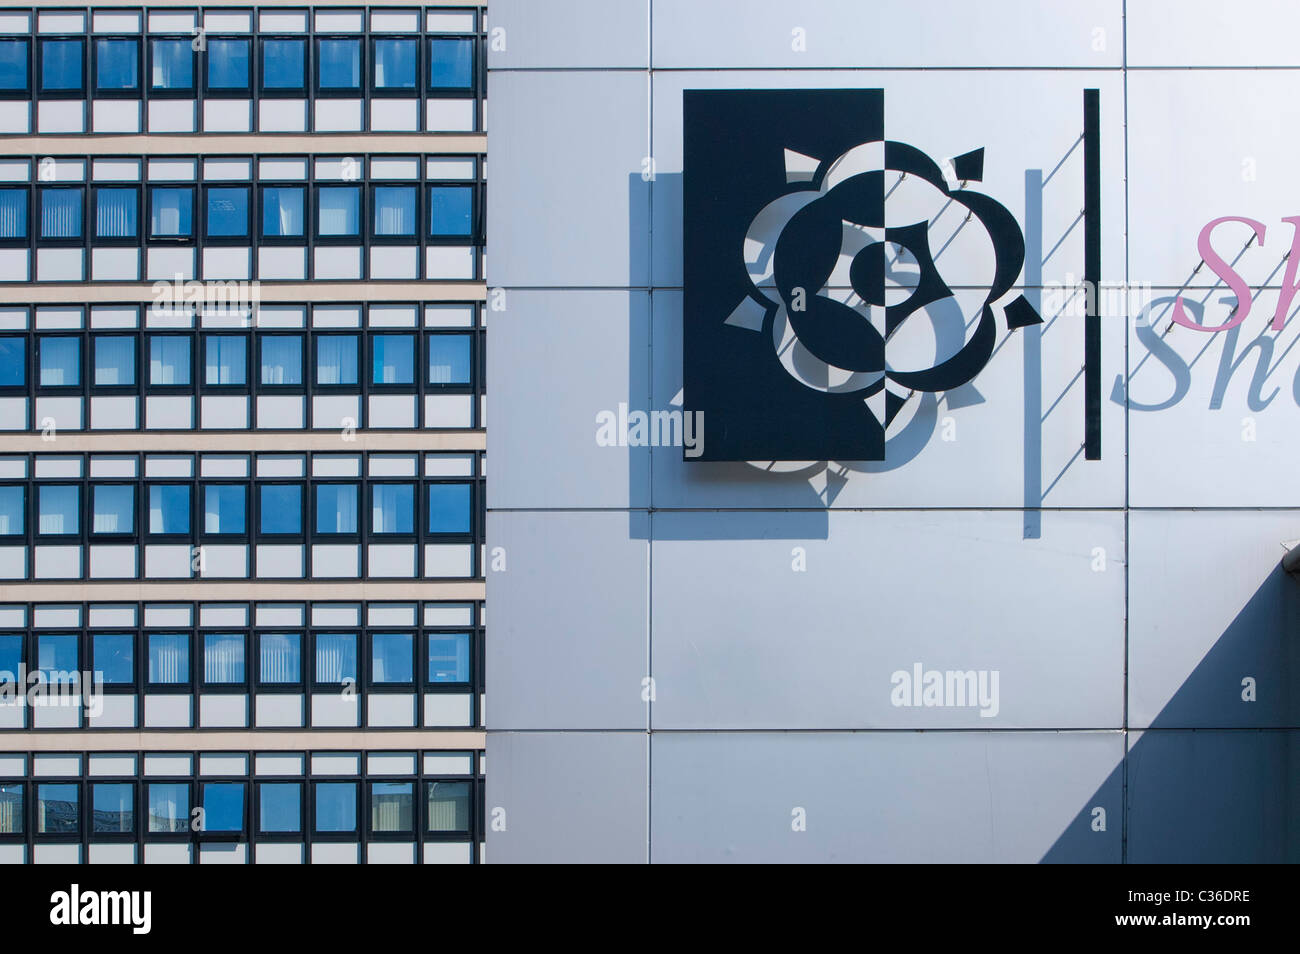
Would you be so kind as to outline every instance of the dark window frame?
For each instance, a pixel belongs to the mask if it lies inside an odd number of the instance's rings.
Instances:
[[[147,79],[142,77],[142,88],[147,99],[190,100],[199,100],[201,83],[200,70],[200,58],[194,48],[194,35],[161,33],[157,34],[149,32],[144,34],[147,47],[147,57],[146,68],[148,72]],[[158,87],[153,85],[153,77],[155,58],[155,41],[174,42],[182,43],[190,50],[190,85],[186,87]]]
[[[201,627],[197,635],[197,646],[202,652],[202,669],[198,674],[197,685],[198,695],[248,695],[254,680],[250,668],[250,639],[248,627]],[[235,681],[209,681],[207,674],[207,655],[208,637],[236,636],[240,638],[243,651],[243,679]]]
[[[213,545],[234,544],[249,544],[252,536],[250,526],[251,509],[249,500],[251,484],[248,478],[200,478],[197,482],[202,491],[203,500],[200,505],[206,515],[206,497],[208,488],[229,487],[237,487],[242,489],[244,494],[243,521],[243,530],[234,532],[212,531],[206,530],[206,520],[197,528],[200,550],[205,542]]]
[[[96,34],[91,37],[91,70],[88,84],[95,99],[134,100],[142,100],[144,93],[144,72],[143,37],[139,34]],[[130,41],[135,43],[136,85],[132,88],[100,88],[99,79],[100,45],[101,41],[119,42]]]
[[[34,99],[45,100],[88,100],[92,86],[88,68],[89,63],[90,35],[85,33],[77,34],[37,34],[33,36],[37,52],[35,87],[38,94]],[[44,74],[47,43],[79,42],[81,47],[80,60],[80,86],[67,88],[46,88]]]
[[[91,248],[104,247],[126,247],[139,248],[142,244],[145,230],[143,224],[146,220],[144,206],[142,182],[93,182],[90,187],[92,201],[87,204],[93,207],[91,230],[88,240]],[[100,192],[107,190],[133,190],[135,194],[135,235],[119,237],[113,236],[99,236],[98,231],[98,205]]]
[[[424,93],[427,83],[425,52],[426,43],[422,41],[422,33],[371,33],[367,35],[368,43],[366,49],[369,54],[369,68],[363,78],[371,98],[400,98],[405,99],[418,98]],[[404,40],[411,42],[415,46],[414,83],[408,87],[378,86],[375,75],[379,62],[377,46],[380,41]]]
[[[314,663],[314,658],[309,659],[307,651],[309,643],[306,626],[265,626],[254,628],[252,632],[253,660],[255,668],[252,680],[252,690],[259,695],[303,695],[310,681],[306,672],[309,662]],[[267,681],[262,678],[261,659],[262,637],[270,635],[297,635],[299,643],[299,656],[298,679],[291,681]]]
[[[142,509],[139,497],[139,481],[134,478],[101,478],[97,477],[88,479],[86,514],[87,518],[86,532],[92,543],[105,543],[136,542],[140,535]],[[95,512],[95,495],[97,487],[129,487],[132,492],[132,530],[125,532],[96,532],[93,527]]]
[[[365,99],[368,86],[368,65],[366,35],[364,32],[354,33],[316,33],[311,34],[312,41],[310,53],[313,66],[312,77],[312,89],[316,99]],[[354,87],[323,87],[321,83],[321,68],[324,58],[321,53],[321,41],[339,41],[341,40],[356,40],[358,51],[358,84]]]
[[[227,247],[247,247],[253,244],[255,232],[253,222],[255,211],[252,183],[233,181],[226,182],[206,181],[201,186],[202,237],[198,244],[204,248]],[[210,231],[212,218],[210,208],[212,193],[219,190],[242,190],[244,194],[245,210],[244,229],[242,233],[231,235],[212,235]]]
[[[89,240],[89,220],[87,196],[88,189],[84,183],[50,184],[39,182],[34,190],[37,216],[35,229],[29,228],[38,248],[86,248]],[[44,215],[43,198],[46,193],[67,192],[80,194],[80,209],[78,235],[72,236],[52,236],[48,237],[43,234],[43,221]]]
[[[207,394],[246,395],[250,393],[252,388],[252,370],[251,366],[252,336],[247,330],[236,328],[213,328],[199,332],[198,339],[202,354],[200,365],[204,371],[198,382],[198,397]],[[243,381],[236,383],[214,383],[207,380],[207,360],[209,344],[211,339],[233,338],[242,340],[243,364]]]
[[[256,88],[256,97],[266,99],[296,99],[309,100],[313,87],[313,46],[311,34],[306,32],[295,34],[270,32],[256,34],[257,79]],[[266,47],[268,41],[276,42],[285,41],[299,41],[303,46],[303,74],[301,86],[293,87],[268,87],[265,82],[265,65]]]
[[[119,396],[136,394],[141,386],[142,370],[141,336],[133,333],[133,329],[97,329],[87,334],[86,361],[89,380],[87,382],[89,396]],[[95,377],[98,366],[96,355],[99,339],[130,338],[132,343],[131,350],[133,361],[133,379],[130,383],[116,384],[101,384],[96,381]]]
[[[201,63],[201,89],[199,97],[204,100],[252,100],[257,88],[257,64],[256,59],[259,48],[255,33],[239,34],[217,33],[219,34],[205,34],[202,55],[199,59]],[[214,42],[233,42],[244,42],[247,52],[247,77],[244,86],[231,87],[213,86],[211,82],[211,50]]]
[[[314,191],[307,179],[284,181],[271,179],[263,180],[259,179],[254,182],[255,190],[257,223],[256,232],[256,243],[263,246],[290,247],[308,247],[313,241],[313,219]],[[302,235],[267,235],[265,231],[266,193],[267,188],[281,189],[296,188],[302,190]]]
[[[34,34],[18,34],[0,37],[0,44],[19,43],[24,44],[24,68],[25,84],[22,89],[0,89],[0,100],[33,100],[35,94],[33,54],[33,45]]]
[[[171,246],[194,247],[204,244],[199,242],[203,213],[196,200],[198,196],[200,183],[196,181],[186,181],[170,182],[157,181],[148,183],[147,192],[147,228],[140,228],[147,246]],[[190,225],[188,234],[164,235],[155,234],[153,229],[155,198],[156,191],[160,189],[179,190],[188,190],[190,198]]]
[[[140,781],[135,778],[102,778],[96,777],[87,777],[87,787],[89,794],[87,807],[89,816],[87,827],[87,839],[90,844],[134,844],[140,835],[142,815],[140,808]],[[101,786],[123,786],[127,786],[131,791],[132,828],[129,832],[111,831],[94,831],[94,793]]]

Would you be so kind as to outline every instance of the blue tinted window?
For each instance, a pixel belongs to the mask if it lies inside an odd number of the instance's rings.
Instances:
[[[98,534],[125,534],[134,532],[134,503],[135,487],[128,485],[93,485],[92,490],[92,521],[91,532]]]
[[[318,832],[351,832],[356,830],[357,813],[356,796],[356,782],[322,782],[316,783],[315,800],[315,827]]]
[[[373,782],[371,786],[371,827],[373,832],[411,832],[414,825],[414,784],[410,782]]]
[[[138,233],[137,215],[138,205],[137,189],[130,187],[111,187],[96,189],[96,236],[100,238],[135,238]]]
[[[41,51],[41,86],[44,91],[54,91],[81,90],[83,86],[83,41],[78,39],[64,39],[54,40],[42,40]]]
[[[15,682],[18,677],[21,659],[23,636],[16,634],[5,634],[0,636],[0,682],[11,683]]]
[[[246,355],[247,339],[241,335],[208,335],[205,339],[205,383],[211,385],[244,385],[246,381]]]
[[[204,681],[209,684],[223,684],[242,683],[245,678],[245,640],[242,634],[224,633],[204,633],[203,638],[204,668]]]
[[[339,684],[349,681],[355,682],[357,675],[357,637],[355,633],[346,634],[320,634],[316,635],[315,670],[315,681],[320,684]]]
[[[97,90],[106,91],[135,90],[138,86],[138,59],[139,41],[134,39],[101,38],[95,40],[96,78]]]
[[[91,828],[94,833],[134,833],[134,786],[128,783],[95,783],[93,787]]]
[[[153,39],[152,47],[151,87],[156,90],[189,90],[193,88],[193,52],[190,39]]]
[[[151,335],[149,339],[149,349],[150,371],[149,383],[153,385],[185,386],[190,384],[190,337],[185,335]]]
[[[189,830],[190,818],[189,799],[189,783],[154,783],[148,784],[148,812],[147,831],[152,832],[184,832]]]
[[[428,637],[428,673],[427,678],[430,683],[466,683],[470,680],[469,667],[470,633],[430,633]]]
[[[352,38],[318,39],[318,72],[320,89],[359,89],[361,76],[360,68],[361,40]]]
[[[416,233],[416,190],[414,186],[381,186],[374,189],[373,227],[375,236],[407,236],[414,237]]]
[[[302,486],[297,484],[262,484],[260,488],[260,531],[265,534],[302,534]]]
[[[210,534],[241,534],[245,532],[245,487],[241,485],[205,485],[204,490],[204,532]]]
[[[375,484],[371,486],[372,496],[372,532],[376,534],[411,534],[415,532],[414,504],[415,500],[415,486],[411,484]]]
[[[299,90],[305,86],[305,39],[265,39],[262,46],[262,84],[265,89],[272,90],[276,89]]]
[[[192,223],[193,201],[192,189],[185,187],[153,187],[151,191],[151,236],[158,238],[189,238],[192,234]]]
[[[94,338],[94,359],[93,382],[96,386],[114,386],[133,385],[135,381],[135,348],[136,340],[133,335],[99,335]]]
[[[249,88],[249,41],[245,39],[208,39],[207,44],[207,83],[209,90],[228,89],[239,90]]]
[[[262,191],[262,232],[265,237],[302,237],[305,233],[304,202],[304,188],[299,186],[279,186],[275,187],[264,187]]]
[[[18,337],[0,337],[0,386],[7,387],[19,387],[26,384],[26,356],[25,339]]]
[[[467,484],[440,483],[428,485],[428,532],[433,533],[468,533],[471,529],[471,487]]]
[[[428,337],[428,384],[469,384],[471,380],[471,340],[469,335],[432,335]]]
[[[0,188],[0,239],[26,239],[27,233],[28,190],[24,188]]]
[[[9,485],[0,485],[0,536],[23,535],[25,528],[25,490],[23,486]]]
[[[83,194],[81,188],[42,188],[40,192],[40,238],[48,239],[80,238],[82,234],[83,216]]]
[[[357,381],[357,337],[353,335],[321,335],[316,338],[316,383],[320,385],[355,385]]]
[[[238,832],[243,831],[245,785],[240,782],[202,782],[203,831],[211,833]]]
[[[80,384],[80,339],[71,337],[40,337],[38,347],[40,370],[40,385],[47,387],[74,386]]]
[[[110,686],[134,683],[134,656],[135,636],[124,633],[101,633],[92,636],[93,657],[92,664],[94,672],[101,674],[104,682]]]
[[[24,39],[0,39],[0,90],[26,90],[28,86],[27,66],[28,58],[28,41]]]
[[[176,633],[149,633],[148,638],[148,682],[155,684],[181,684],[189,682],[189,664],[190,642],[188,635]]]
[[[260,384],[265,385],[302,385],[302,340],[300,335],[262,335],[260,339],[261,353],[261,365]]]
[[[469,782],[427,782],[427,821],[429,831],[455,831],[464,832],[469,830]]]
[[[409,334],[377,334],[372,337],[372,384],[414,384],[415,364],[414,352],[415,346],[415,337]]]
[[[245,187],[215,187],[207,189],[207,212],[206,229],[208,237],[240,237],[248,235],[248,226],[249,222],[248,205],[249,190]]]
[[[66,682],[79,670],[78,653],[78,637],[70,634],[43,634],[37,637],[37,662],[39,670],[48,682]]]
[[[418,41],[414,38],[389,38],[374,40],[374,85],[376,89],[415,89],[417,82],[417,63]]]
[[[471,234],[473,203],[472,186],[432,186],[429,191],[430,209],[430,234],[434,236],[465,236]]]
[[[301,830],[301,792],[300,783],[291,782],[261,783],[259,787],[259,830],[264,833],[293,833]]]
[[[36,832],[44,834],[76,834],[79,830],[79,786],[74,783],[45,783],[37,786],[36,824]]]
[[[301,647],[302,637],[300,633],[263,633],[258,636],[259,642],[259,681],[265,684],[293,684],[301,681]]]
[[[429,75],[431,88],[467,89],[473,85],[473,39],[431,39],[429,43],[430,59]]]
[[[322,484],[316,486],[316,509],[315,532],[319,534],[352,534],[357,532],[357,484]]]
[[[12,835],[24,833],[24,787],[22,783],[0,783],[0,834]]]
[[[149,533],[154,534],[188,534],[190,530],[190,486],[185,484],[175,485],[153,485],[149,487]]]
[[[318,189],[318,204],[317,231],[322,236],[358,236],[360,231],[360,188],[353,186],[323,186]]]
[[[38,529],[39,534],[60,535],[74,535],[79,533],[79,487],[70,485],[39,485],[38,490]]]
[[[414,636],[408,633],[376,633],[371,636],[372,644],[371,675],[373,681],[379,683],[411,683],[414,678]]]

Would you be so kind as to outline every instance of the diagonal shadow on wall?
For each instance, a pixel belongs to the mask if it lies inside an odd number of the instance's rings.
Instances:
[[[1105,780],[1042,858],[1043,862],[1075,862],[1095,856],[1094,808],[1106,808],[1108,826],[1124,825],[1123,860],[1132,863],[1279,863],[1300,861],[1300,627],[1300,582],[1291,579],[1277,565],[1146,729],[1130,727],[1126,757]],[[1257,701],[1244,703],[1242,680],[1253,674],[1257,681]],[[1116,800],[1124,792],[1122,811]]]

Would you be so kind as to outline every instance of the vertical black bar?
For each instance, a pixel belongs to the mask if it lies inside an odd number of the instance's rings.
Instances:
[[[1024,361],[1023,374],[1024,400],[1024,504],[1023,539],[1040,539],[1043,497],[1042,462],[1042,324],[1033,324],[1019,329],[1017,333],[1023,336]],[[1043,173],[1041,169],[1027,169],[1025,173],[1025,211],[1024,222],[1025,258],[1024,273],[1027,298],[1041,315],[1041,299],[1043,250],[1042,241]]]
[[[1099,313],[1101,262],[1099,111],[1099,90],[1087,88],[1084,92],[1084,208],[1085,252],[1084,275],[1086,303],[1084,372],[1085,386],[1085,459],[1098,461],[1101,457],[1101,317]]]

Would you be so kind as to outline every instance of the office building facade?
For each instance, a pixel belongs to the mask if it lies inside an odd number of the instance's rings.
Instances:
[[[484,11],[479,4],[166,4],[11,4],[0,13],[0,669],[10,674],[0,705],[0,856],[12,863],[472,863],[482,861],[485,432],[484,427]]]

